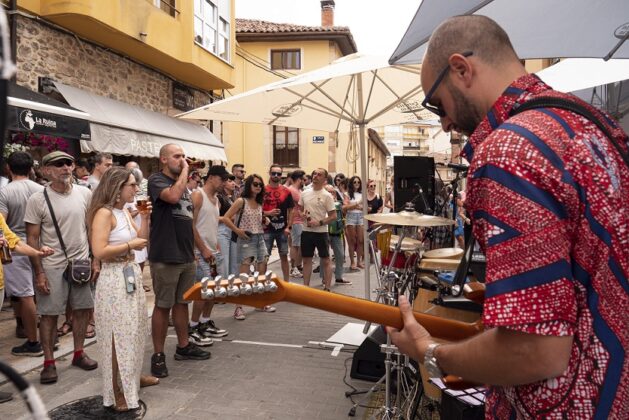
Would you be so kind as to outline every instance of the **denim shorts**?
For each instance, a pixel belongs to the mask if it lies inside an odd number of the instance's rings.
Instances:
[[[238,237],[237,242],[237,259],[240,264],[252,264],[253,262],[262,263],[267,261],[268,255],[266,244],[264,240],[264,233],[252,234],[250,239],[246,240]]]
[[[276,242],[278,249],[278,253],[281,255],[288,255],[288,236],[284,234],[284,230],[277,230],[279,231],[267,232],[264,233],[264,239],[266,246],[268,256],[271,254],[273,247],[273,243]]]
[[[299,223],[300,224],[293,224],[291,230],[291,236],[292,246],[296,247],[300,247],[301,245],[301,238],[303,230],[303,224]]]
[[[346,225],[350,225],[361,226],[364,224],[363,216],[362,212],[352,211],[351,211],[346,214]]]

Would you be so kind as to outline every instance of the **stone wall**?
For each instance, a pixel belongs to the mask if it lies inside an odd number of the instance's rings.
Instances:
[[[130,60],[116,53],[73,36],[26,17],[18,16],[17,37],[17,83],[34,91],[38,91],[38,77],[45,76],[65,84],[83,89],[92,93],[141,107],[153,111],[171,115],[182,112],[172,107],[172,79],[159,72]],[[194,92],[195,108],[209,103],[209,95],[195,89],[190,89]]]

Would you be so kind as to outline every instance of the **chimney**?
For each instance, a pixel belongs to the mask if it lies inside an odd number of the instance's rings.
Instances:
[[[334,26],[334,10],[335,4],[334,0],[321,0],[321,26],[326,28]]]

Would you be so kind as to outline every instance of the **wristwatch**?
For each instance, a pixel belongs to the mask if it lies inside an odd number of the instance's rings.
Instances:
[[[437,360],[435,356],[435,349],[441,345],[437,343],[433,343],[428,346],[425,354],[424,361],[424,365],[430,377],[435,377],[440,378],[444,376],[443,372],[439,366]]]

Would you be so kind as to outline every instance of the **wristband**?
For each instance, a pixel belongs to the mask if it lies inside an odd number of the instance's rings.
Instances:
[[[132,252],[131,251],[130,245],[128,241],[126,244],[128,248],[128,253]]]

